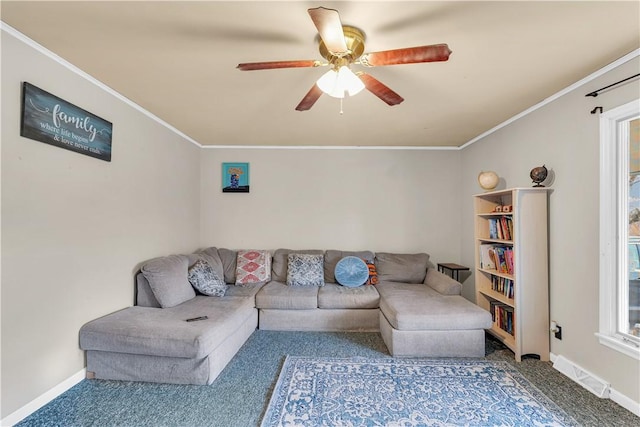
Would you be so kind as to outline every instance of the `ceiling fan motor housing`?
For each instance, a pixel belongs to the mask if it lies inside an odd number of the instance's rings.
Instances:
[[[364,43],[365,39],[365,35],[363,31],[355,27],[342,25],[348,52],[344,53],[339,52],[335,53],[328,50],[324,42],[320,38],[319,47],[319,53],[331,64],[336,65],[344,65],[345,59],[348,65],[358,59],[364,52],[365,47]]]

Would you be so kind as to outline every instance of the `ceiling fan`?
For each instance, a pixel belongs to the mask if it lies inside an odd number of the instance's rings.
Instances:
[[[268,69],[331,66],[330,70],[321,77],[297,106],[295,110],[302,111],[309,110],[323,93],[338,98],[344,98],[345,92],[352,96],[365,88],[390,106],[397,105],[404,101],[402,97],[372,76],[360,71],[355,73],[349,68],[353,63],[367,67],[428,62],[447,61],[452,52],[446,44],[439,44],[367,53],[364,53],[365,36],[363,31],[355,27],[342,25],[339,15],[337,10],[320,7],[307,10],[320,35],[319,52],[327,61],[313,60],[300,60],[241,63],[236,67],[243,71],[264,70]]]

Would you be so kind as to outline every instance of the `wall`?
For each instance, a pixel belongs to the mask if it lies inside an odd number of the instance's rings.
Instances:
[[[640,58],[636,58],[614,69],[469,146],[462,151],[461,204],[465,215],[462,222],[462,261],[470,266],[474,263],[473,242],[472,194],[481,192],[476,180],[479,170],[495,170],[506,182],[507,187],[530,187],[529,170],[543,164],[556,176],[551,186],[549,219],[550,235],[550,315],[563,329],[563,340],[551,339],[551,353],[563,356],[610,383],[613,389],[640,403],[640,362],[599,344],[594,334],[599,328],[599,116],[589,112],[596,106],[602,106],[605,111],[637,98],[640,93],[640,84],[637,80],[593,98],[585,94],[637,73],[640,66]]]
[[[459,237],[460,209],[459,186],[460,178],[460,151],[329,149],[204,149],[201,158],[202,188],[202,245],[235,248],[254,248],[275,249],[281,247],[297,249],[307,248],[412,252],[428,252],[433,262],[459,261],[460,243]],[[221,162],[250,162],[251,190],[249,194],[221,193]]]
[[[194,250],[199,242],[200,189],[199,160],[200,148],[94,84],[7,33],[2,32],[1,152],[2,202],[2,286],[1,291],[2,349],[1,420],[83,369],[85,365],[83,352],[78,348],[78,330],[85,322],[133,304],[133,273],[140,261],[169,253]],[[109,163],[19,136],[21,87],[23,80],[31,83],[112,122],[113,136],[112,159]]]

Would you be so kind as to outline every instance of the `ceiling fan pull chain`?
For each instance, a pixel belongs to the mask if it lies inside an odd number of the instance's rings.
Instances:
[[[340,115],[343,115],[343,98],[340,98]]]

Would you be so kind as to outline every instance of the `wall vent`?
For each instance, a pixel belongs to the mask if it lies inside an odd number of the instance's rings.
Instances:
[[[600,398],[609,398],[610,388],[610,384],[587,371],[562,356],[557,356],[554,361],[553,366],[554,368],[582,386]]]

